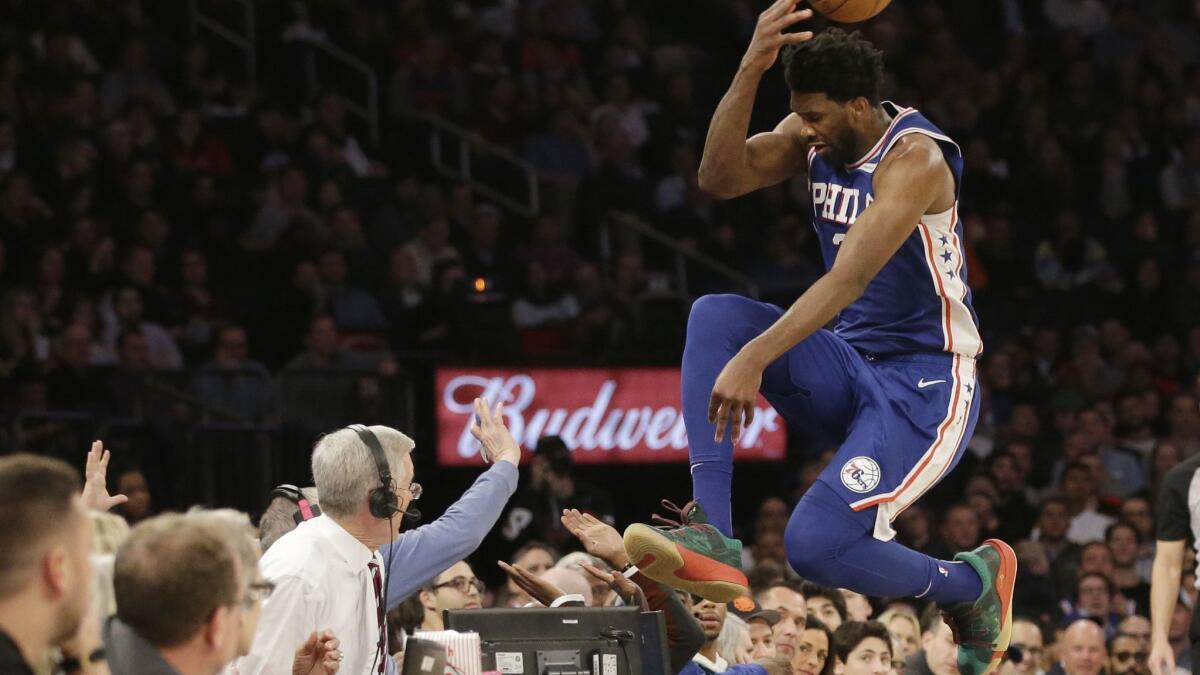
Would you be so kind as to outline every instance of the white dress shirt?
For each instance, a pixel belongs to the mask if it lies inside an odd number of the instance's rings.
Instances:
[[[330,630],[340,641],[343,654],[339,675],[372,675],[379,635],[376,600],[368,564],[373,558],[379,563],[382,575],[386,573],[383,559],[378,552],[371,551],[328,516],[323,515],[301,524],[274,544],[261,559],[260,568],[264,578],[277,586],[265,602],[250,652],[235,664],[237,675],[291,675],[294,654],[313,631]]]

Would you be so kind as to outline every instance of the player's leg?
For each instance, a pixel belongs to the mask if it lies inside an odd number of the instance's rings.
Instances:
[[[682,370],[682,395],[685,424],[688,432],[694,500],[679,511],[673,527],[666,531],[640,524],[631,525],[625,532],[626,549],[633,561],[651,578],[721,603],[746,593],[747,580],[740,568],[741,543],[731,537],[730,497],[734,450],[728,437],[720,444],[713,442],[714,429],[707,419],[709,397],[718,374],[739,349],[774,323],[783,312],[777,307],[730,294],[703,297],[694,304],[689,320]],[[850,373],[861,364],[861,356],[829,331],[818,331],[765,369],[761,390],[771,404],[793,425],[826,432],[841,424],[840,437],[852,416],[854,392]]]
[[[708,419],[710,396],[717,377],[728,362],[744,345],[770,327],[784,313],[779,307],[734,295],[709,295],[696,300],[689,316],[681,377],[681,398],[688,438],[694,499],[702,505],[710,522],[727,537],[732,535],[730,504],[734,449],[728,433],[720,444],[713,441],[715,429]],[[842,434],[849,422],[853,392],[849,382],[847,360],[860,358],[850,347],[826,331],[820,331],[798,345],[764,371],[762,389],[764,396],[791,423],[811,431],[827,432],[829,427],[840,427]]]
[[[1011,615],[1012,584],[1016,570],[1016,557],[1006,544],[991,539],[975,551],[959,553],[953,561],[937,560],[896,543],[890,522],[957,465],[973,430],[978,413],[974,361],[957,357],[915,357],[873,365],[859,378],[861,407],[845,443],[793,514],[784,536],[791,564],[800,575],[826,585],[848,588],[869,595],[893,597],[912,596],[934,600],[944,607],[960,643],[959,666],[964,675],[976,675],[993,671],[1007,646]]]

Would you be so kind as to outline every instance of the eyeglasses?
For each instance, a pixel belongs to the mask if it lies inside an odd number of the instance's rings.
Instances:
[[[247,592],[243,600],[243,604],[248,607],[253,606],[254,603],[263,601],[271,595],[276,586],[273,582],[265,581],[253,582],[248,585]]]
[[[411,501],[418,501],[423,493],[423,489],[421,485],[414,481],[407,487],[397,487],[396,489],[407,491],[411,494]]]
[[[1044,648],[1040,646],[1029,646],[1017,643],[1012,643],[1011,646],[1019,649],[1022,653],[1026,653],[1035,656],[1039,656],[1044,652]]]
[[[1145,663],[1148,658],[1148,652],[1136,652],[1122,651],[1113,653],[1117,661],[1128,661],[1132,659],[1139,663]]]
[[[460,593],[467,594],[473,586],[477,592],[482,594],[486,587],[482,581],[474,577],[469,578],[465,577],[456,577],[450,580],[433,586],[435,590],[448,587],[452,587]]]

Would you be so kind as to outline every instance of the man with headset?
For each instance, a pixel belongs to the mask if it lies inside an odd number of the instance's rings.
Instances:
[[[396,572],[379,549],[394,553],[400,526],[411,502],[422,494],[420,486],[413,481],[412,439],[391,427],[356,425],[327,434],[315,446],[312,459],[314,481],[320,497],[321,515],[304,522],[272,546],[260,562],[263,575],[277,586],[263,606],[262,616],[249,654],[235,665],[238,675],[290,675],[293,652],[313,630],[333,632],[341,641],[342,659],[340,672],[346,675],[382,675],[389,670],[385,618],[388,591],[385,571]],[[477,419],[471,431],[483,446],[484,454],[515,474],[520,455],[519,446],[503,425],[501,407],[490,411],[485,401],[476,401]]]

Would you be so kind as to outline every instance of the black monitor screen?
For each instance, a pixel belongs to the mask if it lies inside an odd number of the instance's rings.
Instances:
[[[450,610],[445,613],[445,628],[462,632],[474,631],[480,634],[483,654],[483,669],[514,675],[640,675],[643,671],[640,613],[637,607],[594,607]]]

